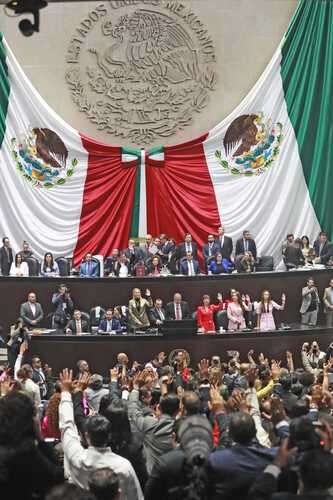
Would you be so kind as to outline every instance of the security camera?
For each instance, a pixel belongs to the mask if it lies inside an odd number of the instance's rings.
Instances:
[[[28,19],[23,19],[19,24],[19,29],[24,36],[32,36],[35,32],[39,32],[39,20],[40,22],[39,14],[39,10],[47,6],[47,1],[43,0],[11,0],[6,4],[6,8],[12,10],[16,15],[27,14],[32,14],[34,19],[33,23]]]

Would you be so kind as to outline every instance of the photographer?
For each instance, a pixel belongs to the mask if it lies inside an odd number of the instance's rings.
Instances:
[[[58,292],[53,294],[52,299],[52,303],[56,309],[53,315],[52,322],[53,328],[60,330],[63,332],[66,325],[71,318],[73,314],[74,310],[74,304],[72,299],[70,295],[70,290],[63,284],[61,284],[58,289]]]
[[[8,362],[10,367],[13,368],[15,364],[15,362],[20,350],[20,346],[21,346],[23,342],[29,342],[28,329],[23,323],[23,318],[18,318],[16,322],[10,327],[10,333],[9,338],[7,343],[8,351]]]
[[[302,347],[301,355],[304,368],[307,372],[317,374],[319,370],[323,368],[323,365],[326,357],[326,353],[320,350],[318,342],[313,341],[310,348],[309,343],[305,342]]]

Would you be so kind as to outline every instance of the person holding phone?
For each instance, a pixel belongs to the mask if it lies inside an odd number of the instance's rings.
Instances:
[[[300,310],[301,316],[301,324],[309,326],[316,326],[320,300],[317,288],[315,285],[314,278],[310,277],[307,282],[307,286],[302,288],[302,302]]]

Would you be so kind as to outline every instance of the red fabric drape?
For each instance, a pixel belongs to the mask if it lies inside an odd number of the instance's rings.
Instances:
[[[146,163],[147,215],[148,232],[154,235],[165,233],[179,242],[184,240],[184,233],[190,232],[195,242],[199,244],[199,250],[207,240],[207,235],[211,233],[216,234],[220,221],[216,198],[207,164],[203,146],[203,142],[207,136],[206,135],[193,141],[176,146],[166,147],[164,151],[164,161],[159,162],[148,158]]]
[[[79,234],[73,260],[76,266],[87,252],[109,256],[113,248],[126,248],[130,231],[135,191],[135,183],[136,169],[131,164],[131,168],[121,162],[121,148],[109,146],[92,140],[82,135],[82,144],[89,154],[87,173],[83,197]]]

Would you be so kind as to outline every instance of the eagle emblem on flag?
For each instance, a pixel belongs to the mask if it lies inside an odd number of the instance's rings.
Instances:
[[[74,158],[69,161],[68,156],[68,150],[63,141],[57,133],[47,128],[31,128],[28,133],[20,141],[16,138],[12,138],[11,143],[13,157],[16,163],[16,167],[27,181],[31,182],[34,187],[41,188],[52,188],[66,183],[67,179],[74,175],[74,170],[78,163],[77,159]]]
[[[271,119],[264,121],[264,113],[242,115],[234,119],[227,129],[223,139],[223,149],[215,151],[215,156],[222,168],[234,175],[241,175],[250,176],[263,174],[274,163],[280,152],[280,146],[283,139],[282,131],[283,127],[282,123],[278,122],[273,125]]]

